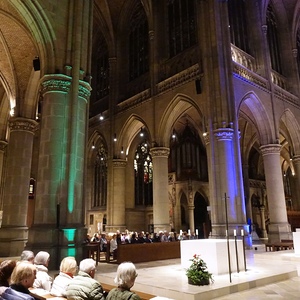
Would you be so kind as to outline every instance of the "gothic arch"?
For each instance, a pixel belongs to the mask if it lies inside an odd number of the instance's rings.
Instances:
[[[285,109],[280,119],[280,132],[287,138],[288,142],[294,153],[295,154],[299,155],[300,153],[300,136],[299,131],[300,133],[300,128],[299,123],[292,112],[288,109]]]
[[[157,141],[159,145],[164,146],[168,146],[169,144],[170,138],[172,131],[173,126],[180,117],[184,115],[191,115],[194,117],[188,117],[189,121],[193,124],[194,128],[198,131],[198,133],[201,139],[202,135],[200,134],[200,130],[204,125],[202,121],[203,117],[202,113],[197,107],[194,101],[189,97],[185,95],[181,94],[177,94],[170,102],[163,115],[160,123],[158,129],[158,136],[159,140]],[[204,143],[202,139],[203,145]]]
[[[239,106],[238,110],[238,114],[240,114],[246,118],[248,122],[254,124],[257,130],[258,138],[260,145],[271,144],[275,142],[275,138],[273,138],[275,134],[272,130],[271,121],[262,103],[256,95],[252,91],[244,96]]]

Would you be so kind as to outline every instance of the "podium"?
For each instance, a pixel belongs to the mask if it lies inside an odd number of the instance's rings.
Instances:
[[[191,260],[195,254],[200,255],[202,259],[206,262],[208,269],[212,274],[217,275],[225,274],[229,272],[227,239],[201,239],[199,240],[185,240],[180,242],[181,266],[187,269],[191,264],[190,258]],[[237,264],[235,243],[235,239],[230,239],[229,242],[230,256],[231,272],[237,272]],[[243,245],[242,240],[237,240],[237,244],[238,260],[239,271],[245,271],[244,262],[244,256]]]

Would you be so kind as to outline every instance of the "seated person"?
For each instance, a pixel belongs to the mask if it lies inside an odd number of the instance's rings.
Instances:
[[[20,260],[22,261],[26,261],[31,263],[34,264],[34,257],[35,257],[33,252],[29,250],[24,250],[21,254]]]
[[[116,234],[113,234],[113,235],[110,241],[110,255],[114,256],[113,257],[114,260],[116,258],[117,248],[118,247],[116,237],[117,237]]]
[[[56,276],[53,282],[52,287],[50,293],[51,295],[59,297],[65,297],[65,293],[67,285],[70,283],[74,275],[76,274],[77,270],[77,263],[74,257],[66,257],[61,261],[60,268],[60,272],[58,276]]]
[[[9,288],[7,288],[0,298],[4,300],[35,300],[35,298],[30,295],[28,288],[32,287],[35,279],[36,273],[36,268],[34,265],[27,262],[19,262],[14,269],[11,276],[11,284]]]
[[[107,248],[107,242],[106,235],[104,232],[102,235],[101,233],[100,244],[100,251],[102,252],[106,252]]]
[[[50,292],[52,284],[52,278],[48,273],[48,266],[50,259],[50,255],[49,253],[44,251],[39,251],[35,257],[34,262],[35,265],[37,270],[36,278],[33,285],[34,288],[40,288],[46,290]]]
[[[90,300],[88,299],[100,300],[98,299],[104,300],[105,298],[102,287],[99,282],[94,279],[96,268],[96,263],[92,258],[87,258],[80,262],[78,275],[73,278],[67,287],[65,294],[67,299],[78,300]]]
[[[136,269],[133,263],[129,262],[124,262],[119,265],[117,270],[117,274],[114,280],[118,287],[111,290],[108,294],[106,298],[106,300],[119,300],[126,299],[137,300],[141,300],[141,299],[138,295],[133,292],[130,291],[135,282],[137,275]]]
[[[9,288],[9,283],[11,275],[16,265],[16,261],[14,260],[5,260],[1,262],[0,267],[0,295],[2,295],[5,291],[8,286]]]

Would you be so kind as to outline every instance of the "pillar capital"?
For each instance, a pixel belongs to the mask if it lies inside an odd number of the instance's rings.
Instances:
[[[89,83],[85,81],[80,81],[79,88],[79,95],[80,97],[85,99],[87,101],[89,99],[91,92],[91,87]]]
[[[38,123],[34,120],[20,117],[11,117],[9,121],[9,127],[11,132],[14,131],[25,131],[33,133],[37,130]]]
[[[127,164],[127,161],[123,159],[113,159],[113,168],[125,168]]]
[[[216,137],[217,141],[231,141],[233,140],[234,130],[231,128],[219,128],[214,130],[214,136]]]
[[[296,155],[294,156],[293,157],[293,164],[300,164],[300,155]]]
[[[150,149],[150,153],[153,159],[154,156],[155,157],[168,157],[170,152],[170,149],[166,147],[154,147],[156,148],[152,148]]]
[[[280,154],[280,153],[282,146],[279,144],[270,144],[266,145],[262,145],[260,148],[262,155],[263,156],[274,154]]]
[[[50,75],[45,75],[41,80],[41,90],[40,90],[43,95],[47,93],[57,91],[65,93],[69,92],[71,86],[71,82],[72,78],[68,76],[61,74],[52,74]]]

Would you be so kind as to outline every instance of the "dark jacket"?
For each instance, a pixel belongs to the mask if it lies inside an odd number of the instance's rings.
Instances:
[[[35,298],[29,294],[29,290],[21,286],[17,286],[17,287],[19,290],[23,290],[24,288],[25,293],[14,289],[11,287],[7,288],[0,298],[2,300],[35,300]],[[16,286],[15,284],[14,286]],[[28,294],[27,292],[28,290]]]

